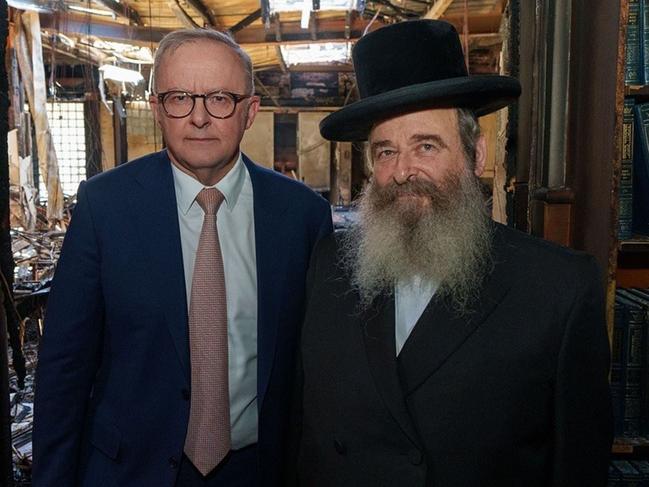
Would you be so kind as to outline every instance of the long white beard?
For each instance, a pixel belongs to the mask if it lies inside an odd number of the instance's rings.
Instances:
[[[394,184],[381,188],[372,181],[359,200],[359,223],[343,236],[344,264],[351,270],[352,284],[361,296],[361,304],[364,308],[379,294],[393,292],[394,283],[399,279],[408,279],[418,274],[422,279],[439,283],[437,295],[450,299],[457,312],[465,313],[478,293],[483,280],[492,267],[491,245],[492,231],[477,178],[467,171],[448,176],[440,186],[426,181],[408,182],[402,185]]]

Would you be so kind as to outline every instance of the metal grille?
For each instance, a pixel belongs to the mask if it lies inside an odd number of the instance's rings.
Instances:
[[[84,118],[84,102],[47,102],[47,114],[58,162],[60,179],[64,195],[72,195],[76,193],[80,182],[86,179],[86,148]],[[39,191],[42,197],[47,194],[43,179],[41,176]]]

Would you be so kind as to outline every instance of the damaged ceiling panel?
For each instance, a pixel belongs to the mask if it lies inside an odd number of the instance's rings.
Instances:
[[[125,64],[146,64],[159,41],[167,32],[184,27],[209,27],[229,31],[251,56],[256,70],[275,69],[295,69],[282,58],[280,47],[293,44],[355,41],[365,32],[393,22],[431,16],[451,21],[460,33],[464,33],[465,13],[466,8],[470,49],[480,50],[472,56],[475,60],[491,49],[499,48],[501,41],[499,31],[501,15],[508,0],[370,0],[362,3],[357,0],[323,0],[305,3],[301,0],[275,0],[73,0],[64,2],[51,0],[9,0],[10,7],[40,9],[41,25],[48,38],[43,40],[46,48],[55,50],[62,60],[76,59],[82,62]],[[289,7],[292,11],[276,11]]]

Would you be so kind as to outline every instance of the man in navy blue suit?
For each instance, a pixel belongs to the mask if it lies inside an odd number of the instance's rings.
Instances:
[[[94,487],[279,486],[284,455],[298,326],[302,318],[306,267],[316,240],[332,231],[329,205],[305,186],[254,164],[238,150],[242,135],[253,123],[260,101],[253,93],[251,58],[226,35],[210,30],[190,30],[171,33],[160,44],[154,64],[155,92],[149,100],[168,147],[91,179],[79,187],[77,206],[64,244],[48,306],[36,377],[33,486]],[[202,370],[195,370],[194,351],[204,345],[202,335],[191,334],[192,277],[196,275],[202,224],[211,217],[198,196],[209,187],[224,200],[216,212],[217,239],[222,256],[223,308],[226,355],[226,393],[201,391],[206,399],[221,398],[229,416],[226,449],[214,467],[205,468],[194,461],[196,452],[188,449],[190,413],[197,404],[194,384]],[[212,457],[217,446],[207,441],[197,454]],[[223,357],[208,350],[203,367],[209,367]],[[204,422],[197,429],[198,437],[214,427]]]

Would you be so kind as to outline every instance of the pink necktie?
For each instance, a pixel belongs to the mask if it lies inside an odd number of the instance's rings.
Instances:
[[[210,473],[228,453],[231,445],[228,370],[228,344],[225,279],[216,221],[216,213],[224,198],[216,188],[206,188],[199,193],[196,200],[205,213],[196,256],[192,281],[189,315],[189,334],[191,369],[191,396],[190,415],[184,451],[194,465],[204,476]]]

